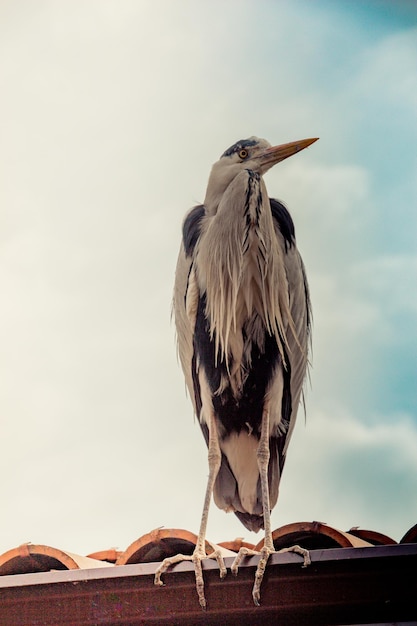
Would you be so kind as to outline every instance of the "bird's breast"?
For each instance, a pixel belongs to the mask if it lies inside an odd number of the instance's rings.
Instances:
[[[248,169],[231,185],[216,214],[208,217],[203,225],[196,251],[190,283],[195,285],[199,300],[199,331],[196,335],[196,344],[201,340],[201,350],[205,350],[205,356],[199,360],[206,370],[212,371],[210,387],[223,405],[240,402],[245,393],[250,394],[247,382],[255,365],[262,371],[259,361],[264,361],[269,370],[276,361],[275,354],[283,356],[282,339],[285,335],[281,303],[288,300],[288,292],[282,258],[277,240],[268,196],[262,177]],[[264,358],[265,348],[270,338],[274,354],[269,360]],[[221,395],[227,389],[231,396]]]

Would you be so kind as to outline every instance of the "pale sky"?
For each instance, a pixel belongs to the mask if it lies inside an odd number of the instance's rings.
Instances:
[[[295,221],[298,245],[307,267],[314,313],[313,358],[306,419],[300,410],[272,520],[273,529],[293,521],[321,521],[345,531],[353,525],[384,532],[398,541],[417,520],[417,294],[417,150],[417,9],[414,2],[295,0],[188,0],[0,0],[0,149],[1,421],[0,490],[2,507],[0,553],[29,540],[82,554],[110,547],[126,548],[133,540],[159,526],[198,531],[207,474],[207,451],[177,364],[170,304],[182,220],[187,210],[203,199],[211,165],[235,140],[256,135],[276,144],[308,137],[321,137],[311,148],[272,169],[265,178],[269,193],[286,203]],[[236,518],[211,506],[207,537],[214,542],[242,537],[258,543],[262,536],[248,533]]]

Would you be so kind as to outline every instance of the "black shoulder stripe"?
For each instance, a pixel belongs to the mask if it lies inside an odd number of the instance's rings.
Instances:
[[[197,205],[189,212],[184,221],[183,226],[183,240],[186,256],[190,256],[192,255],[201,231],[201,223],[202,219],[205,214],[205,210],[204,205]]]
[[[295,233],[294,224],[290,214],[284,205],[276,199],[270,198],[270,205],[273,218],[277,223],[281,233],[285,241],[286,249],[293,246],[295,242]]]

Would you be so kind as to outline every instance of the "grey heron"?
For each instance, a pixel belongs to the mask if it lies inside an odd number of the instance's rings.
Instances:
[[[155,583],[162,584],[161,576],[171,564],[187,559],[194,561],[198,596],[202,609],[206,606],[201,560],[208,557],[217,559],[221,578],[227,573],[220,553],[205,554],[205,541],[209,507],[212,495],[217,506],[227,512],[233,512],[248,530],[257,531],[264,527],[265,538],[254,583],[253,596],[255,604],[259,604],[262,577],[270,554],[274,552],[270,514],[277,501],[280,480],[301,397],[307,369],[311,315],[308,286],[304,266],[296,245],[293,220],[284,205],[268,196],[263,176],[272,166],[311,145],[316,139],[306,139],[273,147],[264,139],[252,137],[230,146],[212,167],[204,203],[193,208],[184,219],[182,242],[176,270],[173,305],[177,334],[179,356],[186,382],[208,449],[209,474],[198,540],[192,556],[179,555],[164,560],[156,572]],[[231,567],[236,574],[242,558],[252,552],[242,548]],[[304,556],[304,564],[308,563],[308,553],[296,545],[293,549]]]

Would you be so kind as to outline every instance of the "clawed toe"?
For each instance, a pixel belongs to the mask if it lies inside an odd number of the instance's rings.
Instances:
[[[168,557],[160,564],[155,573],[154,583],[158,586],[165,585],[161,578],[170,566],[183,561],[192,561],[195,569],[196,589],[200,606],[204,611],[206,608],[206,602],[204,590],[204,583],[202,567],[202,561],[208,558],[216,560],[219,568],[220,579],[225,579],[227,572],[223,557],[220,550],[215,550],[208,555],[203,551],[196,549],[192,555],[178,554],[172,557]],[[254,583],[252,593],[253,601],[256,606],[260,606],[260,591],[266,568],[269,558],[272,554],[277,553],[276,549],[264,545],[260,551],[245,547],[241,547],[234,560],[231,566],[231,571],[233,575],[237,575],[241,563],[244,558],[252,556],[260,556],[256,570]],[[309,551],[297,545],[296,545],[279,550],[278,552],[294,552],[303,557],[303,563],[302,567],[307,567],[311,562]]]
[[[161,578],[162,574],[164,574],[170,566],[183,561],[188,561],[192,560],[192,556],[188,555],[181,554],[177,554],[177,555],[170,557],[165,558],[161,563],[157,569],[155,573],[154,580],[154,584],[158,586],[164,586],[164,583]]]
[[[177,554],[176,556],[165,558],[155,572],[154,584],[158,586],[164,586],[164,583],[161,578],[162,574],[164,574],[170,566],[183,561],[192,561],[195,569],[196,589],[200,606],[204,611],[206,608],[206,601],[204,591],[204,582],[202,568],[202,561],[208,558],[216,560],[219,566],[220,578],[224,579],[227,573],[222,554],[219,550],[215,550],[211,553],[209,555],[196,549],[192,555]]]
[[[245,557],[258,555],[260,558],[257,566],[252,594],[254,603],[256,606],[260,606],[260,590],[266,568],[270,555],[279,552],[295,552],[303,557],[303,563],[302,567],[306,567],[311,564],[311,561],[309,551],[297,545],[296,545],[277,551],[273,548],[268,547],[264,545],[260,551],[242,547],[239,551],[234,560],[231,567],[232,574],[237,575],[240,564]]]

